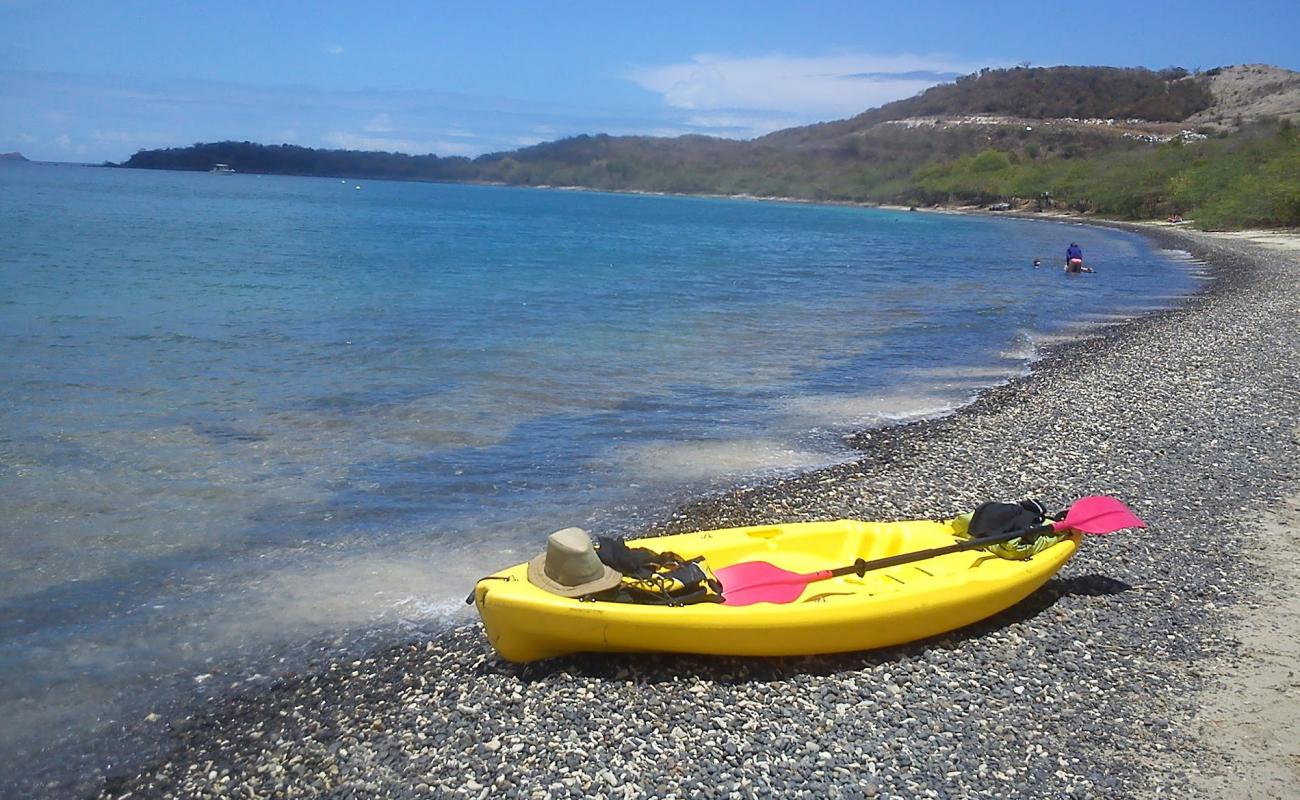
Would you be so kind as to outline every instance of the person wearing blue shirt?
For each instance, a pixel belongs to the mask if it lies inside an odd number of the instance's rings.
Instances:
[[[1083,261],[1082,251],[1078,243],[1072,242],[1067,249],[1066,258],[1065,271],[1068,273],[1093,272],[1093,270],[1084,266]]]

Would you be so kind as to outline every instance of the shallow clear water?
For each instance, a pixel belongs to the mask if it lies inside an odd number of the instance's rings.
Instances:
[[[474,577],[534,554],[551,530],[575,524],[603,533],[627,533],[686,496],[760,475],[842,461],[841,436],[848,431],[951,410],[980,389],[1024,371],[1043,342],[1174,302],[1197,286],[1197,265],[1128,234],[1052,223],[790,204],[443,185],[151,172],[34,165],[0,168],[0,632],[0,768],[76,742],[241,669],[269,669],[307,642],[456,620]],[[1079,240],[1097,275],[1064,277],[1058,265],[1069,241]]]

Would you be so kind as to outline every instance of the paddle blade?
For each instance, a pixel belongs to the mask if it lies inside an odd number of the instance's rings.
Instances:
[[[787,571],[767,562],[753,561],[723,567],[714,571],[714,575],[722,586],[723,604],[730,606],[745,606],[763,602],[778,603],[791,603],[800,596],[808,583],[830,576],[830,570],[806,574]]]
[[[1072,505],[1063,519],[1053,525],[1057,531],[1074,530],[1096,535],[1108,534],[1126,528],[1145,528],[1146,524],[1120,501],[1112,497],[1104,496],[1089,496],[1079,500]]]

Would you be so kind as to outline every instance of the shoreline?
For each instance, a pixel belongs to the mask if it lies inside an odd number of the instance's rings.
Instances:
[[[1228,609],[1244,601],[1260,570],[1236,557],[1251,547],[1247,516],[1292,493],[1296,474],[1295,434],[1274,410],[1295,406],[1296,333],[1284,330],[1298,303],[1277,272],[1296,269],[1296,254],[1281,258],[1257,245],[1164,226],[1111,223],[1175,245],[1215,265],[1213,281],[1173,309],[1149,313],[1079,342],[1052,345],[1030,375],[990,389],[951,416],[857,434],[858,461],[711,496],[665,517],[654,533],[756,522],[849,516],[882,519],[952,515],[984,499],[1042,498],[1054,507],[1089,493],[1116,494],[1153,525],[1149,530],[1090,542],[1045,589],[1001,615],[945,636],[888,650],[801,659],[730,659],[666,656],[577,656],[520,668],[496,661],[477,623],[223,699],[168,734],[174,751],[138,774],[110,778],[99,795],[266,796],[291,786],[378,796],[588,796],[618,797],[810,792],[812,796],[1111,796],[1184,794],[1196,765],[1177,759],[1194,741],[1198,695],[1212,679],[1211,659],[1236,652]]]
[[[893,211],[1071,221],[1077,224],[1104,227],[1140,226],[1154,228],[1186,228],[1193,233],[1281,233],[1285,235],[1296,233],[1294,229],[1231,229],[1223,231],[1203,231],[1190,227],[1195,218],[1172,223],[1154,219],[1144,220],[1125,220],[1092,215],[1088,213],[1057,208],[1033,212],[1024,207],[995,210],[980,205],[955,205],[909,206],[858,200],[836,200],[783,196],[756,195],[747,193],[729,194],[601,188],[578,185],[538,184],[516,184],[494,181],[433,180],[381,177],[247,172],[238,174],[247,175],[353,181],[359,180],[400,183],[424,183],[436,185],[467,186],[656,197],[715,199],[845,207]],[[30,164],[54,166],[80,166],[98,168],[206,174],[207,170],[172,170],[153,167],[128,167],[123,164],[67,162],[26,161]],[[1021,201],[1025,207],[1032,201]]]

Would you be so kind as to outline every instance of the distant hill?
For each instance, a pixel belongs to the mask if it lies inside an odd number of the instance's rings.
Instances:
[[[0,162],[27,162],[30,161],[18,152],[10,152],[8,153],[0,153]]]
[[[864,132],[879,124],[918,118],[953,117],[984,115],[1033,119],[1134,119],[1150,122],[1178,122],[1214,106],[1214,97],[1206,80],[1191,76],[1181,68],[1160,71],[1099,67],[1056,67],[986,70],[959,78],[955,83],[935,86],[915,97],[893,102],[846,120],[778,131],[759,141],[792,145],[807,145]]]
[[[1300,224],[1300,192],[1293,204],[1288,191],[1300,182],[1300,159],[1291,171],[1292,120],[1300,120],[1300,74],[1266,65],[1243,65],[1192,74],[1178,67],[1159,71],[1102,67],[988,69],[847,119],[778,131],[748,142],[700,136],[664,137],[585,135],[470,159],[223,142],[136,153],[122,167],[205,170],[220,162],[242,172],[497,183],[526,186],[572,186],[605,190],[734,195],[913,205],[1024,203],[1131,217],[1184,214],[1207,203],[1205,219],[1220,224],[1252,218],[1262,224]],[[1214,170],[1217,157],[1242,174]]]
[[[986,70],[848,119],[783,130],[746,142],[694,137],[674,138],[583,136],[478,158],[473,165],[483,179],[518,185],[577,185],[603,189],[726,194],[908,204],[989,203],[1011,200],[999,186],[934,191],[920,179],[924,169],[993,151],[1016,166],[1147,151],[1171,141],[1214,135],[1256,122],[1264,113],[1236,113],[1241,106],[1234,96],[1216,94],[1216,88],[1243,83],[1251,85],[1253,108],[1300,112],[1300,105],[1287,95],[1276,96],[1260,85],[1253,67],[1230,67],[1193,76],[1180,68],[1161,71],[1096,67]],[[1300,76],[1278,69],[1267,78],[1281,88],[1283,76]],[[1205,114],[1201,131],[1189,120]],[[982,164],[986,168],[998,159],[989,156]]]
[[[201,143],[186,147],[139,151],[120,166],[147,169],[209,171],[217,164],[227,164],[240,173],[281,174],[291,175],[424,180],[469,180],[476,176],[466,168],[470,161],[462,157],[440,158],[434,155],[415,156],[395,153],[339,150],[321,150],[292,145],[265,145],[248,142]]]

